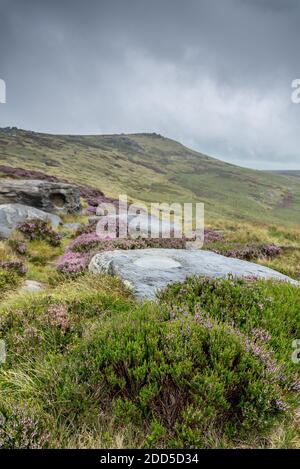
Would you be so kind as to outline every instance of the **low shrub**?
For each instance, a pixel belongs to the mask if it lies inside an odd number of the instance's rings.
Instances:
[[[81,235],[73,240],[68,247],[69,250],[75,252],[88,252],[96,249],[99,251],[107,251],[117,249],[132,249],[155,248],[184,248],[186,243],[184,239],[167,238],[163,239],[148,238],[126,239],[116,238],[114,239],[110,238],[102,239],[95,233],[87,233]]]
[[[221,442],[247,441],[247,437],[253,433],[263,435],[270,425],[285,415],[289,410],[292,402],[286,392],[283,382],[277,377],[273,362],[266,360],[264,353],[254,353],[257,344],[230,326],[207,320],[200,320],[197,315],[170,315],[166,309],[147,305],[120,317],[106,319],[90,338],[79,344],[63,361],[59,360],[56,382],[44,381],[45,389],[49,389],[55,402],[60,401],[61,417],[67,422],[84,411],[87,405],[98,406],[100,414],[113,412],[116,423],[120,428],[129,423],[134,424],[138,432],[145,435],[143,446],[153,446],[197,448],[217,446]]]
[[[270,244],[268,245],[248,245],[243,247],[226,250],[226,249],[221,253],[227,257],[231,257],[238,258],[244,260],[252,260],[257,259],[262,257],[273,258],[280,255],[282,253],[282,249],[278,246]]]
[[[61,241],[61,236],[55,232],[49,224],[49,223],[43,220],[37,219],[32,220],[28,220],[18,225],[17,230],[24,235],[25,238],[31,241],[36,240],[42,240],[47,241],[50,245],[55,246],[59,246]]]
[[[264,343],[283,364],[287,370],[297,371],[291,359],[292,347],[292,342],[300,337],[300,292],[298,288],[285,282],[277,282],[258,280],[254,278],[240,279],[235,278],[221,279],[211,279],[203,277],[191,277],[184,282],[171,285],[159,294],[160,301],[171,314],[196,314],[207,315],[213,320],[224,323],[246,335],[257,343]]]
[[[18,408],[11,412],[0,412],[0,449],[36,449],[47,448],[48,444],[49,434],[41,427],[41,423],[23,410]]]
[[[217,230],[211,228],[207,228],[205,229],[204,230],[204,242],[205,244],[209,244],[218,241],[223,241],[224,238],[223,233]]]
[[[14,261],[10,261],[0,262],[0,268],[4,270],[14,272],[18,274],[19,275],[25,275],[27,271],[27,269],[23,263],[23,262],[16,260],[12,260]]]
[[[87,253],[67,251],[64,255],[59,258],[56,265],[58,270],[64,274],[69,275],[77,274],[83,272],[87,269],[91,256]]]
[[[12,250],[18,254],[23,255],[25,255],[27,252],[27,246],[25,242],[23,241],[11,238],[11,239],[8,240],[9,245],[12,249]]]
[[[288,284],[252,280],[191,278],[182,284],[172,285],[160,294],[158,303],[136,304],[117,279],[107,276],[94,276],[84,274],[78,278],[66,280],[49,293],[9,301],[1,307],[0,334],[6,341],[9,352],[5,365],[0,369],[0,391],[8,395],[11,408],[16,408],[29,400],[39,416],[38,428],[49,422],[50,439],[44,444],[54,448],[62,434],[65,442],[76,440],[78,445],[97,444],[98,431],[105,432],[105,440],[112,443],[121,434],[123,447],[134,447],[187,448],[212,448],[246,446],[252,447],[267,446],[271,429],[280,425],[287,429],[299,400],[300,387],[298,366],[291,361],[293,339],[300,337],[300,294],[298,289]],[[91,436],[93,444],[84,439]],[[13,446],[23,447],[22,441]]]
[[[2,297],[6,292],[11,290],[17,287],[20,281],[20,277],[16,272],[15,270],[8,270],[0,267],[0,300]]]

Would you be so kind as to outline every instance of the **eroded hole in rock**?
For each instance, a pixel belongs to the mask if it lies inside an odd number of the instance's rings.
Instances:
[[[55,208],[60,209],[64,208],[64,207],[66,203],[66,199],[64,195],[60,193],[54,193],[50,195],[50,199],[53,204]]]

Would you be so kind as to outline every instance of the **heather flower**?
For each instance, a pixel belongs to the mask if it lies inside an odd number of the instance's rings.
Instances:
[[[87,215],[96,214],[97,207],[93,206],[88,206],[90,207],[87,207],[85,212]]]
[[[266,331],[262,329],[258,328],[254,328],[251,333],[253,338],[255,342],[262,342],[262,343],[267,341],[271,338],[270,334]]]
[[[57,262],[57,269],[63,273],[68,274],[74,274],[79,273],[83,271],[87,268],[90,258],[88,254],[83,253],[79,253],[68,251],[63,255],[59,258]]]
[[[71,251],[76,252],[80,252],[89,251],[96,247],[101,242],[101,238],[95,232],[93,233],[85,233],[74,239],[70,244],[68,248]]]
[[[92,254],[96,251],[108,251],[116,249],[140,249],[153,247],[154,248],[181,248],[185,247],[185,239],[177,239],[173,238],[163,239],[157,238],[159,239],[125,238],[113,238],[108,235],[100,236],[95,232],[84,232],[77,237],[68,245],[68,251],[75,253],[88,253]]]
[[[10,238],[9,243],[10,247],[14,250],[19,254],[21,255],[25,255],[27,251],[27,246],[25,242],[17,240],[11,239]]]
[[[12,270],[16,272],[16,273],[20,275],[24,275],[27,273],[27,269],[24,264],[20,261],[7,261],[5,262],[0,262],[0,268],[8,270]]]
[[[224,237],[222,233],[219,231],[214,230],[216,229],[206,228],[208,229],[204,229],[204,240],[206,244],[209,243],[217,241],[222,241]]]
[[[276,399],[275,403],[277,408],[282,411],[286,411],[288,410],[288,406],[287,405],[284,401],[280,399]]]
[[[256,259],[260,257],[274,257],[281,254],[282,250],[280,247],[273,245],[267,245],[259,246],[247,245],[247,246],[230,250],[223,252],[224,256],[238,258],[244,260],[249,260]]]
[[[16,409],[9,415],[0,419],[0,449],[40,449],[48,446],[50,435],[42,429],[39,421],[28,415],[22,410]]]
[[[261,248],[263,254],[268,257],[273,257],[281,254],[282,250],[279,246],[271,245],[266,245]]]
[[[70,323],[67,314],[67,310],[65,306],[63,305],[51,305],[48,310],[47,312],[47,316],[51,325],[59,328],[64,334],[70,327]]]
[[[297,392],[300,392],[300,381],[298,380],[294,381],[289,385],[289,390]]]
[[[24,255],[27,251],[27,247],[25,243],[21,242],[20,241],[16,247],[17,252],[22,255]]]
[[[44,240],[53,246],[60,246],[61,236],[54,231],[51,226],[49,226],[47,222],[43,220],[37,219],[33,220],[28,220],[22,223],[17,226],[17,230],[23,234],[27,239],[31,240]]]
[[[201,310],[200,306],[198,305],[196,305],[194,317],[195,321],[199,324],[200,324],[207,329],[211,329],[213,326],[217,324],[218,323],[211,318],[210,318],[208,314]]]

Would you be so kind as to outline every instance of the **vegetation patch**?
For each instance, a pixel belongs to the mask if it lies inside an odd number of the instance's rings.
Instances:
[[[44,240],[52,246],[59,246],[61,241],[61,236],[54,231],[51,227],[48,222],[43,220],[35,219],[33,220],[28,220],[18,225],[17,230],[22,233],[25,238],[31,241],[36,240]]]
[[[285,446],[296,444],[298,428],[293,429],[293,417],[299,402],[299,370],[291,359],[291,342],[299,336],[300,300],[298,289],[284,283],[265,282],[253,280],[212,280],[197,277],[188,279],[185,283],[173,285],[160,294],[158,303],[136,304],[118,280],[107,276],[84,275],[64,281],[49,293],[45,292],[34,297],[20,296],[6,300],[0,309],[1,338],[7,341],[8,361],[0,369],[0,394],[5,402],[2,412],[10,416],[6,423],[10,439],[1,439],[3,447],[26,447],[68,447],[72,443],[72,447],[115,447],[121,437],[121,447],[204,448],[248,446],[261,447],[272,445],[271,438],[278,425],[288,430],[289,439]],[[13,417],[13,409],[23,409],[28,405],[39,434],[32,439],[31,430],[23,429],[22,416]]]

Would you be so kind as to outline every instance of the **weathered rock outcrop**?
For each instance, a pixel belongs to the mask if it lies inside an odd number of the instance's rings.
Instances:
[[[28,206],[20,204],[5,204],[0,206],[0,238],[4,239],[9,237],[12,231],[16,228],[18,224],[28,219],[36,219],[49,220],[54,228],[55,228],[61,223],[61,219],[56,215],[50,214],[35,208]]]
[[[157,291],[172,283],[183,281],[188,277],[194,275],[204,275],[210,277],[226,277],[230,274],[239,277],[256,277],[262,279],[270,279],[286,281],[298,285],[296,281],[274,270],[257,264],[233,258],[225,257],[209,251],[199,250],[169,249],[143,249],[139,250],[119,250],[101,253],[94,256],[89,266],[89,271],[95,274],[106,273],[114,276],[118,276],[126,285],[131,287],[135,296],[142,299],[154,299]]]
[[[55,212],[74,213],[81,211],[80,192],[79,188],[70,184],[45,181],[41,180],[28,180],[0,179],[0,204],[15,203],[19,203],[34,207],[51,213]]]

